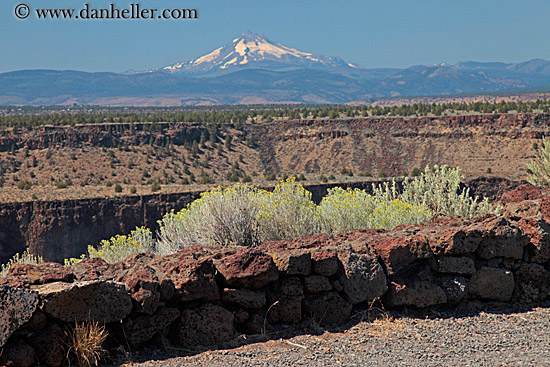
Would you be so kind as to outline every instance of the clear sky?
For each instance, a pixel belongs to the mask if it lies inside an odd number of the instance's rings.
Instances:
[[[129,69],[144,70],[198,57],[226,43],[246,31],[265,34],[270,39],[303,51],[342,57],[347,61],[369,67],[405,67],[418,64],[451,63],[467,60],[517,62],[537,58],[550,59],[550,0],[382,0],[378,1],[360,0],[329,1],[325,0],[114,0],[0,0],[0,72],[24,69],[68,69],[88,71],[125,71]],[[33,12],[37,8],[83,8],[86,3],[95,8],[108,7],[111,2],[121,9],[138,2],[142,8],[196,8],[200,18],[192,20],[38,20]],[[31,14],[26,20],[18,20],[14,14],[15,7],[23,2],[31,8]]]

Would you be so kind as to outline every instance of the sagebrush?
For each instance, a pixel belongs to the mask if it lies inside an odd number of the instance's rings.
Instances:
[[[527,163],[526,168],[527,166],[528,181],[532,184],[539,187],[546,188],[550,187],[550,143],[543,137],[542,146],[538,147],[536,158],[532,162]]]

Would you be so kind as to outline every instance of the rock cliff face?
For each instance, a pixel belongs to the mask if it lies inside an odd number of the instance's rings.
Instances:
[[[470,179],[483,175],[489,167],[496,176],[522,180],[525,164],[534,157],[533,143],[538,142],[550,133],[550,114],[490,114],[435,117],[403,118],[364,118],[333,120],[318,120],[288,121],[284,123],[269,123],[247,127],[248,133],[258,137],[262,144],[258,148],[263,165],[268,172],[329,172],[342,167],[343,162],[356,172],[369,171],[375,173],[380,169],[389,175],[398,175],[404,172],[410,172],[412,168],[436,164],[447,164],[460,167]]]
[[[30,150],[58,147],[69,147],[78,148],[84,145],[100,147],[116,147],[121,144],[135,145],[148,144],[151,137],[159,144],[164,144],[168,141],[178,145],[199,140],[202,133],[208,134],[207,128],[199,124],[185,123],[138,124],[96,124],[69,126],[40,126],[28,132],[21,132],[5,137],[0,137],[0,152],[9,150],[13,145],[15,149],[26,148]]]
[[[242,334],[256,334],[293,325],[342,325],[350,318],[353,310],[380,302],[387,309],[466,306],[470,302],[523,302],[529,304],[548,301],[550,297],[550,198],[531,186],[522,185],[505,197],[505,211],[502,216],[486,215],[472,219],[444,218],[425,224],[400,226],[392,230],[361,230],[333,236],[322,234],[299,239],[293,242],[277,241],[267,242],[255,248],[236,247],[188,247],[173,255],[161,257],[150,254],[135,254],[118,263],[108,264],[100,259],[89,259],[68,267],[53,263],[35,265],[15,264],[0,282],[0,307],[0,318],[6,325],[0,329],[1,364],[59,366],[73,357],[68,349],[68,331],[76,322],[95,321],[105,325],[110,335],[125,340],[134,348],[145,345],[149,347],[162,339],[186,349],[200,345],[211,346],[227,342]]]
[[[25,148],[30,149],[99,147],[108,148],[154,144],[160,146],[171,144],[178,146],[200,140],[202,134],[207,140],[213,132],[219,137],[233,134],[235,139],[246,143],[247,149],[243,153],[254,171],[267,173],[290,172],[303,173],[338,172],[344,165],[356,172],[371,171],[374,175],[380,169],[390,176],[408,172],[413,168],[436,164],[447,164],[461,167],[469,178],[478,177],[490,168],[496,176],[517,179],[524,178],[524,166],[534,155],[533,143],[539,143],[543,136],[550,135],[550,114],[486,114],[411,118],[389,117],[278,121],[266,123],[245,124],[240,132],[229,126],[213,130],[203,125],[191,123],[153,123],[80,125],[61,127],[45,126],[0,137],[0,152]]]
[[[304,172],[317,173],[338,172],[343,167],[351,168],[356,174],[367,170],[375,175],[379,169],[389,175],[410,172],[412,167],[445,163],[462,168],[466,175],[478,177],[491,167],[493,174],[509,178],[522,178],[524,165],[534,157],[533,143],[550,134],[550,114],[495,114],[412,118],[358,118],[354,119],[291,121],[245,125],[243,132],[238,132],[238,140],[246,143],[245,161],[249,154],[259,158],[247,163],[249,172]],[[78,256],[90,245],[116,234],[127,233],[137,226],[143,225],[154,228],[158,219],[171,209],[179,210],[199,195],[195,193],[152,195],[58,201],[37,201],[17,203],[0,203],[0,262],[5,262],[15,253],[30,247],[33,253],[42,254],[46,259],[60,261],[67,257]],[[106,124],[59,127],[46,126],[0,137],[0,152],[6,152],[12,148],[35,150],[54,148],[59,151],[66,147],[76,150],[86,147],[86,155],[91,154],[93,147],[141,146],[153,141],[157,147],[168,143],[179,145],[200,140],[201,134],[208,138],[211,131],[199,124],[179,123],[137,124]],[[514,187],[509,181],[493,177],[472,182],[472,193],[496,199],[507,189]],[[315,200],[319,201],[326,191],[327,185],[309,186]],[[116,167],[118,177],[124,177],[132,170],[119,163]],[[44,175],[49,185],[52,172]],[[370,183],[356,185],[370,188]],[[222,168],[210,167],[217,170],[223,174]],[[228,132],[217,131],[222,136]]]
[[[99,198],[59,201],[40,201],[16,203],[5,203],[0,205],[0,262],[4,263],[16,253],[29,247],[32,254],[39,254],[49,261],[61,261],[69,257],[78,257],[85,252],[88,245],[98,244],[102,240],[117,234],[127,234],[137,226],[157,227],[156,221],[172,209],[179,210],[199,196],[198,192],[178,194],[167,194],[136,196],[126,196],[114,198]]]

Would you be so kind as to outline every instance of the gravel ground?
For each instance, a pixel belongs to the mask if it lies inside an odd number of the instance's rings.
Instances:
[[[550,304],[534,308],[523,308],[519,306],[497,306],[451,313],[431,311],[429,315],[380,315],[372,321],[359,321],[367,313],[357,314],[355,322],[340,330],[321,330],[316,334],[305,334],[282,337],[277,335],[266,341],[256,342],[248,340],[247,344],[229,349],[199,351],[167,350],[162,356],[151,350],[133,358],[143,362],[130,362],[115,364],[119,366],[166,367],[193,365],[198,366],[408,366],[550,366]]]

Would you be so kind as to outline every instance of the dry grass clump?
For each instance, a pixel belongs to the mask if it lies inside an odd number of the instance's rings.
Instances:
[[[106,352],[102,345],[108,335],[108,334],[104,326],[100,326],[98,322],[88,322],[78,323],[77,321],[70,337],[70,347],[68,353],[73,353],[76,359],[77,365],[83,367],[98,366],[100,360]]]

